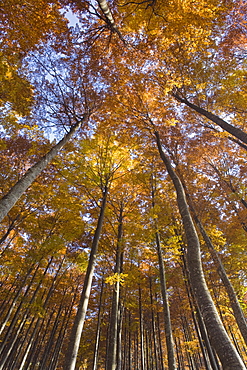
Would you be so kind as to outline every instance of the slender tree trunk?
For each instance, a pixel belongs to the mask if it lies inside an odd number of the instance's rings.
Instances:
[[[152,278],[150,275],[149,280],[150,295],[151,311],[151,321],[153,338],[154,348],[154,357],[155,369],[158,370],[159,366],[158,359],[158,350],[156,333],[156,329],[154,311],[154,307],[152,287]]]
[[[33,325],[35,321],[35,317],[33,317],[30,324],[28,329],[26,332],[25,336],[21,336],[21,340],[16,350],[12,351],[14,356],[13,362],[11,367],[9,367],[9,370],[14,370],[18,368],[18,370],[22,370],[26,360],[30,348],[34,339],[35,333],[36,335],[36,330],[35,330],[37,326],[38,320],[36,321],[33,332],[32,332],[30,336],[30,333],[33,327]],[[22,359],[19,361],[19,359],[22,355]],[[18,363],[18,361],[19,362],[19,366]]]
[[[132,369],[132,363],[133,359],[132,352],[132,339],[131,322],[131,313],[132,312],[128,311],[128,369]]]
[[[0,223],[16,203],[22,195],[39,175],[51,161],[58,153],[61,148],[67,143],[76,131],[80,128],[81,124],[89,118],[89,114],[85,114],[83,119],[72,126],[70,130],[55,146],[51,148],[49,152],[41,158],[38,162],[28,169],[24,175],[10,190],[0,201]]]
[[[42,360],[39,367],[40,370],[44,370],[47,369],[46,364],[47,361],[52,352],[52,347],[55,341],[54,339],[56,334],[60,319],[61,319],[61,315],[63,308],[63,302],[61,302],[61,303],[56,314],[56,317],[54,323],[53,323],[49,338],[45,347],[44,354],[43,352]]]
[[[18,214],[10,223],[10,225],[9,225],[7,230],[4,235],[0,238],[0,245],[4,243],[7,238],[12,230],[15,228],[17,220],[18,222],[20,218],[20,214]],[[1,252],[0,257],[3,257],[3,255],[6,250],[5,248],[4,251]]]
[[[228,182],[225,178],[224,180],[224,176],[222,176],[220,171],[216,166],[211,163],[208,162],[208,163],[213,169],[216,173],[218,175],[219,179],[222,183],[226,185],[226,186],[236,197],[241,203],[244,207],[245,208],[247,209],[247,202],[243,198],[239,196],[237,191],[234,187],[230,180]]]
[[[190,368],[193,370],[197,370],[196,365],[194,361],[193,354],[193,352],[190,347],[191,338],[190,333],[190,327],[188,324],[188,322],[184,314],[181,314],[181,318],[182,328],[184,338],[184,342],[186,353],[187,360]]]
[[[26,281],[30,275],[31,272],[34,266],[35,265],[32,265],[25,276],[24,280],[22,281],[20,286],[7,312],[0,329],[0,336],[3,331],[6,325],[9,320],[12,313],[21,294],[23,293],[23,286],[25,285]],[[31,287],[31,284],[29,284],[28,288],[25,293],[25,297]],[[21,305],[22,307],[22,302]]]
[[[118,278],[115,284],[113,293],[111,315],[109,333],[109,339],[108,344],[109,342],[107,361],[107,365],[106,370],[115,370],[117,365],[117,339],[119,316],[119,309],[120,287],[120,282]],[[115,268],[114,272],[119,276],[121,271],[121,261],[122,245],[123,223],[123,205],[121,205],[118,223],[117,245],[116,252],[116,261]]]
[[[163,257],[160,240],[160,237],[157,224],[156,219],[154,221],[155,227],[155,231],[156,247],[158,256],[159,266],[159,273],[160,277],[161,291],[163,303],[164,321],[167,352],[168,360],[168,370],[176,370],[177,367],[174,349],[174,343],[171,324],[170,312],[168,299],[166,285],[165,265],[164,264]],[[155,205],[155,188],[153,182],[153,177],[151,178],[152,194],[152,207],[154,211]]]
[[[49,366],[49,370],[56,370],[57,368],[57,364],[59,357],[63,352],[61,349],[68,330],[71,314],[74,307],[74,306],[77,296],[78,289],[80,284],[79,284],[74,291],[72,290],[74,292],[72,300],[68,308],[66,309],[61,327],[56,344],[54,351],[54,355]]]
[[[187,241],[187,256],[189,275],[193,291],[204,320],[209,336],[210,340],[218,355],[224,370],[242,370],[246,368],[242,360],[230,340],[222,324],[211,296],[207,287],[201,263],[200,248],[200,243],[188,206],[183,186],[179,178],[173,169],[170,161],[163,151],[160,139],[159,134],[156,130],[155,133],[156,141],[161,159],[164,163],[176,189],[178,207],[183,223]]]
[[[101,288],[99,304],[98,312],[98,316],[97,325],[95,342],[94,349],[93,363],[92,370],[97,370],[98,355],[99,349],[100,332],[101,324],[101,318],[102,304],[102,300],[104,284],[104,279],[102,278]]]
[[[158,328],[158,333],[159,349],[159,354],[161,370],[164,370],[163,354],[162,343],[161,337],[160,320],[160,312],[157,312],[157,325],[159,329]],[[173,347],[174,354],[175,356],[175,351]],[[157,302],[157,298],[156,296],[156,300]]]
[[[141,370],[145,370],[145,363],[144,346],[144,335],[143,322],[143,318],[142,301],[142,293],[140,283],[139,286],[139,319],[140,337],[140,347],[141,365]]]
[[[1,356],[3,351],[4,351],[6,345],[11,334],[14,329],[14,328],[19,316],[19,314],[24,303],[24,301],[28,294],[32,286],[32,284],[36,276],[38,270],[40,266],[38,264],[30,281],[22,298],[22,300],[19,304],[17,308],[6,333],[3,340],[2,340],[0,348],[0,356]]]
[[[24,330],[25,324],[29,317],[31,307],[40,289],[43,280],[52,262],[53,258],[54,257],[51,257],[39,281],[35,290],[32,294],[32,296],[25,311],[23,312],[21,320],[17,328],[16,332],[12,335],[11,342],[6,344],[6,348],[4,349],[4,343],[5,345],[7,339],[10,335],[17,320],[21,305],[19,306],[17,310],[10,326],[11,330],[7,332],[7,333],[3,342],[2,347],[4,350],[4,357],[1,362],[0,366],[0,370],[4,369],[5,364],[8,360],[9,356],[11,357],[12,353],[10,352],[14,351],[14,347],[19,338],[18,337],[20,333]],[[32,280],[29,286],[31,286],[39,267],[39,264],[32,278]],[[20,303],[22,304],[25,302],[23,301]]]
[[[84,282],[83,290],[81,296],[80,302],[78,308],[71,335],[68,349],[65,360],[64,370],[74,370],[75,368],[77,356],[78,351],[82,332],[89,300],[92,283],[97,252],[98,248],[98,244],[100,236],[103,223],[105,209],[106,207],[106,201],[108,189],[105,185],[101,207],[100,213],[92,244],[88,265]]]
[[[182,103],[186,104],[187,106],[191,108],[198,113],[202,115],[210,120],[232,135],[246,144],[247,144],[247,133],[238,128],[233,126],[222,119],[216,115],[190,102],[186,99],[179,96],[179,94],[175,93],[172,95],[176,98],[175,99]]]
[[[71,308],[67,308],[64,314],[63,320],[61,324],[60,328],[53,353],[53,355],[49,364],[49,370],[53,370],[57,369],[57,366],[59,355],[61,352],[61,350],[64,339],[66,336],[67,329],[70,315],[72,310],[72,305]]]
[[[156,246],[158,255],[159,265],[160,282],[161,286],[161,291],[163,303],[164,320],[165,328],[165,333],[167,350],[168,360],[168,369],[170,370],[174,370],[177,368],[174,350],[174,343],[171,324],[170,312],[168,298],[167,294],[166,285],[165,268],[163,258],[160,241],[159,233],[157,231],[155,235],[156,239]]]

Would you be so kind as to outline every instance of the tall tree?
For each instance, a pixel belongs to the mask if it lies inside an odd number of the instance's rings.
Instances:
[[[245,369],[245,365],[232,344],[222,324],[214,304],[207,287],[202,269],[200,253],[200,242],[193,223],[187,203],[185,193],[181,181],[173,169],[170,161],[163,151],[158,131],[155,131],[155,135],[159,152],[162,160],[163,161],[172,180],[177,193],[177,198],[179,210],[183,221],[187,242],[188,248],[186,256],[188,262],[188,266],[192,287],[199,306],[202,312],[207,329],[209,334],[210,340],[218,355],[224,369]]]

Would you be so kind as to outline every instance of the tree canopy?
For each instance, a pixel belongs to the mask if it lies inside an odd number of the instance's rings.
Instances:
[[[1,5],[0,82],[0,147],[1,151],[0,194],[1,317],[0,370],[56,369],[157,370],[201,369],[224,370],[246,369],[247,353],[247,333],[246,310],[247,299],[246,252],[247,230],[247,126],[246,2],[233,0],[173,0],[166,2],[159,0],[130,1],[82,0],[4,0]]]

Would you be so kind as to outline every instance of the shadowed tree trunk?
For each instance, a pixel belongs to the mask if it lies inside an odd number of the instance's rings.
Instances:
[[[247,133],[238,128],[233,126],[222,119],[216,115],[190,102],[185,98],[179,97],[181,96],[177,93],[172,93],[173,97],[180,102],[185,104],[189,107],[193,109],[193,110],[207,118],[235,137],[240,140],[246,144],[247,144]]]

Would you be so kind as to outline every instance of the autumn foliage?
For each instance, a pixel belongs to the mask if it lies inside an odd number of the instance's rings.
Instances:
[[[142,1],[4,0],[1,5],[0,82],[0,214],[2,219],[0,233],[1,282],[0,370],[57,369],[155,370],[198,369],[228,370],[245,369],[247,358],[246,290],[247,192],[247,130],[246,4],[242,1],[229,0],[181,1],[146,0]],[[217,325],[212,325],[210,307],[214,309]],[[85,313],[79,325],[80,309]],[[203,301],[203,288],[208,301]]]

